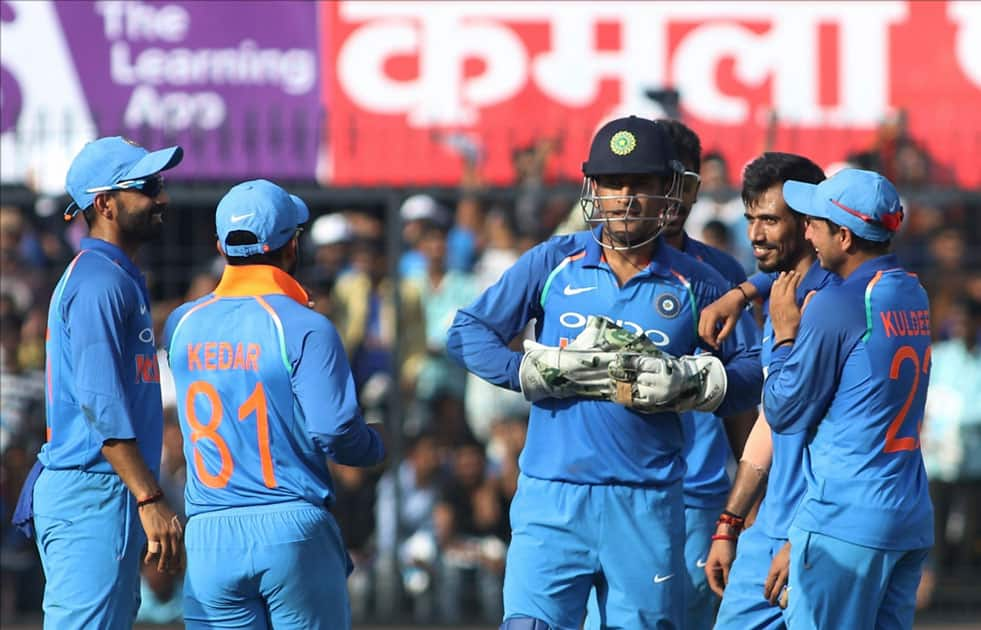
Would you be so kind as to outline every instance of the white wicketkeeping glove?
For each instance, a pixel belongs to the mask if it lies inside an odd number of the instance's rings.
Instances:
[[[527,400],[534,402],[546,398],[558,398],[579,397],[608,400],[612,398],[613,384],[609,377],[609,366],[616,357],[616,350],[631,342],[633,338],[620,334],[624,331],[604,319],[590,316],[582,332],[564,348],[547,346],[531,341],[524,341],[525,353],[519,368],[519,377],[522,392]]]
[[[692,410],[713,411],[722,403],[727,387],[727,377],[722,361],[711,355],[684,356],[675,358],[663,353],[659,356],[648,356],[636,354],[620,354],[610,367],[610,375],[615,383],[614,400],[643,413],[652,413],[668,411],[680,412]]]

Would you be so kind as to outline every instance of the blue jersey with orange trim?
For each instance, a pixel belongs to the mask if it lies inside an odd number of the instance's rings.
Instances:
[[[115,473],[101,453],[103,443],[110,439],[134,439],[145,462],[154,475],[158,474],[161,454],[163,420],[158,368],[149,300],[143,275],[121,249],[101,239],[85,238],[81,240],[81,251],[70,264],[56,286],[48,311],[46,351],[46,410],[48,439],[37,458],[48,469],[75,469],[100,473]]]
[[[767,488],[755,522],[769,538],[787,539],[791,521],[805,490],[805,482],[802,470],[802,463],[807,433],[783,434],[771,432],[773,446],[771,464],[767,482]],[[795,295],[797,304],[802,305],[807,295],[812,291],[818,291],[839,281],[838,276],[824,269],[815,260],[800,282]],[[772,280],[764,284],[760,293],[764,298],[763,310],[765,314],[761,355],[765,376],[768,372],[771,356],[771,349],[774,343],[772,322],[769,317],[769,291],[777,274],[754,274],[768,276]]]
[[[308,307],[306,293],[288,274],[270,265],[228,266],[214,293],[180,307],[168,318],[164,335],[177,392],[179,417],[184,439],[184,454],[188,464],[186,504],[188,516],[220,509],[284,502],[302,499],[321,506],[332,501],[332,486],[324,455],[346,465],[372,465],[382,460],[385,451],[377,434],[363,423],[347,358],[336,330],[326,318]]]
[[[529,250],[470,306],[459,310],[448,335],[447,352],[472,372],[490,382],[520,391],[518,371],[523,353],[510,350],[507,344],[535,318],[537,338],[544,345],[558,346],[575,338],[582,330],[589,315],[605,316],[627,329],[646,336],[671,355],[693,354],[699,347],[697,319],[701,306],[712,302],[728,288],[726,282],[711,268],[658,241],[650,264],[621,287],[590,231],[555,237]],[[576,483],[654,485],[680,482],[686,469],[681,455],[682,437],[678,413],[642,414],[612,402],[583,399],[548,399],[532,404],[526,444],[520,458],[522,473],[535,477]],[[761,377],[758,345],[748,346],[734,336],[724,342],[721,355],[728,373],[728,391],[719,412],[733,413],[757,404]]]
[[[803,463],[807,489],[792,523],[796,526],[856,544],[882,549],[905,550],[926,548],[933,544],[933,517],[919,440],[919,428],[923,418],[930,364],[929,298],[915,276],[901,269],[895,256],[889,254],[864,262],[847,278],[818,292],[804,311],[796,343],[773,350],[763,397],[767,420],[778,434],[809,433]]]
[[[684,483],[685,506],[701,508],[722,508],[732,485],[726,470],[726,464],[732,452],[721,418],[713,413],[693,411],[681,414],[685,444],[683,452],[687,467]],[[712,267],[722,275],[731,287],[747,279],[745,271],[735,258],[724,252],[683,234],[683,245],[681,251]],[[754,340],[759,336],[750,314],[746,313],[740,326],[733,334],[747,334],[747,339]]]

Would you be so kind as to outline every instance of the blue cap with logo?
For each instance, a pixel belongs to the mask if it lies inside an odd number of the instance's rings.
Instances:
[[[868,240],[882,242],[891,240],[900,227],[904,214],[898,192],[890,181],[878,173],[856,169],[843,169],[830,178],[818,184],[789,180],[783,184],[783,195],[788,206],[802,214],[826,219],[850,229],[855,235]]]
[[[219,202],[216,212],[216,227],[221,246],[226,255],[234,257],[243,257],[270,252],[282,247],[295,235],[297,228],[309,219],[309,209],[298,196],[290,194],[279,186],[267,180],[259,179],[244,182],[232,187]],[[232,245],[227,244],[227,238],[233,231],[246,231],[256,236],[256,243]]]
[[[121,136],[101,138],[86,144],[72,162],[66,177],[66,188],[73,201],[65,211],[65,219],[69,220],[78,212],[91,206],[98,193],[142,187],[146,181],[161,172],[177,166],[183,158],[183,148],[176,146],[152,152]]]

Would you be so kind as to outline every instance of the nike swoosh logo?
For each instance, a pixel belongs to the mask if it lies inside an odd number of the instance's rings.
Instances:
[[[765,336],[764,338],[763,336],[762,342],[764,343],[768,342],[771,338],[770,336]]]
[[[674,574],[670,574],[666,576],[663,576],[655,575],[653,579],[654,583],[656,584],[664,582],[672,578]]]
[[[141,314],[145,314],[147,309],[145,304],[140,303],[140,312]]]
[[[707,563],[704,559],[700,559],[696,561],[696,567],[700,568],[704,568]]]
[[[229,218],[232,223],[236,223],[246,219],[253,216],[255,213],[251,213],[240,215],[233,215]]]
[[[596,286],[589,287],[575,288],[571,287],[571,285],[567,284],[563,291],[563,295],[570,296],[575,295],[593,290],[597,288]]]

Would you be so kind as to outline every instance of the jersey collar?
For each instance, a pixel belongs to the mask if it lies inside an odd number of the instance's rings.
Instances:
[[[121,248],[102,239],[90,237],[83,237],[80,242],[80,250],[98,251],[109,258],[137,280],[143,281],[143,275],[139,269]]]
[[[645,270],[661,276],[670,277],[672,267],[669,247],[660,235],[653,242],[655,248],[653,258]],[[601,237],[602,225],[592,230],[594,238],[590,238],[586,241],[583,262],[583,266],[598,266],[606,261],[605,250],[596,240]]]
[[[897,257],[893,254],[887,254],[885,255],[876,257],[866,261],[853,271],[845,281],[850,283],[853,279],[864,283],[878,271],[884,271],[901,268]]]
[[[213,293],[218,297],[250,297],[262,295],[278,294],[285,295],[305,306],[309,304],[309,297],[307,293],[293,277],[277,267],[259,264],[238,266],[226,265],[220,281]]]

